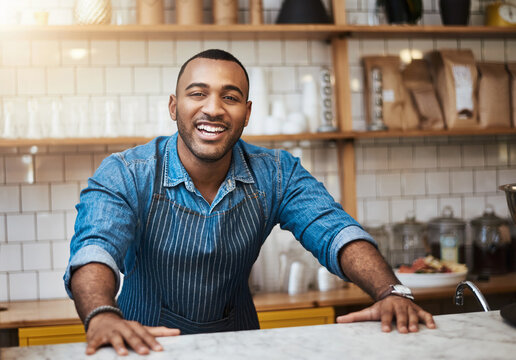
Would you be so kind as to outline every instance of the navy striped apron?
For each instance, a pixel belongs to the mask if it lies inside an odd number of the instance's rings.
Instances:
[[[123,289],[117,301],[126,318],[146,325],[179,328],[183,334],[241,330],[259,328],[256,312],[248,286],[248,280],[251,268],[257,257],[261,246],[265,215],[262,207],[263,196],[253,184],[241,183],[234,190],[242,189],[240,198],[226,210],[203,214],[191,210],[170,198],[164,185],[165,170],[163,158],[158,155],[153,195],[142,242],[136,255],[136,263],[130,273],[125,276]]]

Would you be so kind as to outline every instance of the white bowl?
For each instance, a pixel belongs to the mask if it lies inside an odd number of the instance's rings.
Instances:
[[[458,285],[462,281],[466,279],[467,271],[460,272],[444,273],[400,273],[396,268],[395,273],[402,284],[410,288],[424,288],[433,287],[454,286]]]

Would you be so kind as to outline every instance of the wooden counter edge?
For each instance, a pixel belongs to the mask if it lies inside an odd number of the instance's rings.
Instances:
[[[284,293],[256,294],[254,297],[256,309],[262,311],[298,308],[303,304],[312,303],[317,307],[332,306],[368,305],[373,303],[373,299],[354,284],[349,284],[344,288],[325,292],[311,291],[301,294],[290,296]],[[492,276],[489,281],[476,280],[473,276],[471,279],[479,288],[484,295],[499,294],[516,293],[516,274],[515,272],[504,275]],[[456,286],[424,288],[412,288],[416,301],[420,301],[449,298],[452,302]],[[467,290],[463,294],[468,297],[473,295],[471,292]]]
[[[0,307],[7,307],[7,311],[0,311],[0,329],[7,329],[37,326],[66,325],[73,325],[82,324],[77,314],[72,300],[65,298],[63,299],[36,300],[8,302],[0,303]]]

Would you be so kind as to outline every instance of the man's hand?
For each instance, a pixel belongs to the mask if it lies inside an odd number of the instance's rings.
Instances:
[[[128,355],[127,347],[131,348],[140,355],[145,355],[149,353],[151,349],[155,351],[163,351],[162,347],[155,338],[159,336],[175,336],[180,334],[180,330],[163,327],[152,327],[144,326],[137,322],[125,320],[113,313],[102,313],[92,318],[88,328],[86,354],[91,355],[95,353],[97,349],[104,345],[112,345],[118,355]]]
[[[391,295],[362,310],[344,315],[336,318],[338,323],[347,323],[363,321],[376,321],[381,320],[382,331],[389,332],[392,330],[392,322],[395,317],[396,323],[397,328],[400,333],[417,332],[419,322],[424,323],[428,328],[432,329],[437,328],[431,314],[425,311],[411,300],[395,295]]]

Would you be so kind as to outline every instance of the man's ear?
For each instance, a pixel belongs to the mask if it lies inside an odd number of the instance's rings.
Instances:
[[[177,100],[176,96],[172,94],[169,99],[169,112],[172,120],[176,121],[177,120],[176,118]]]
[[[247,101],[246,106],[246,117],[244,126],[245,128],[248,124],[251,113],[252,107],[252,101]]]

